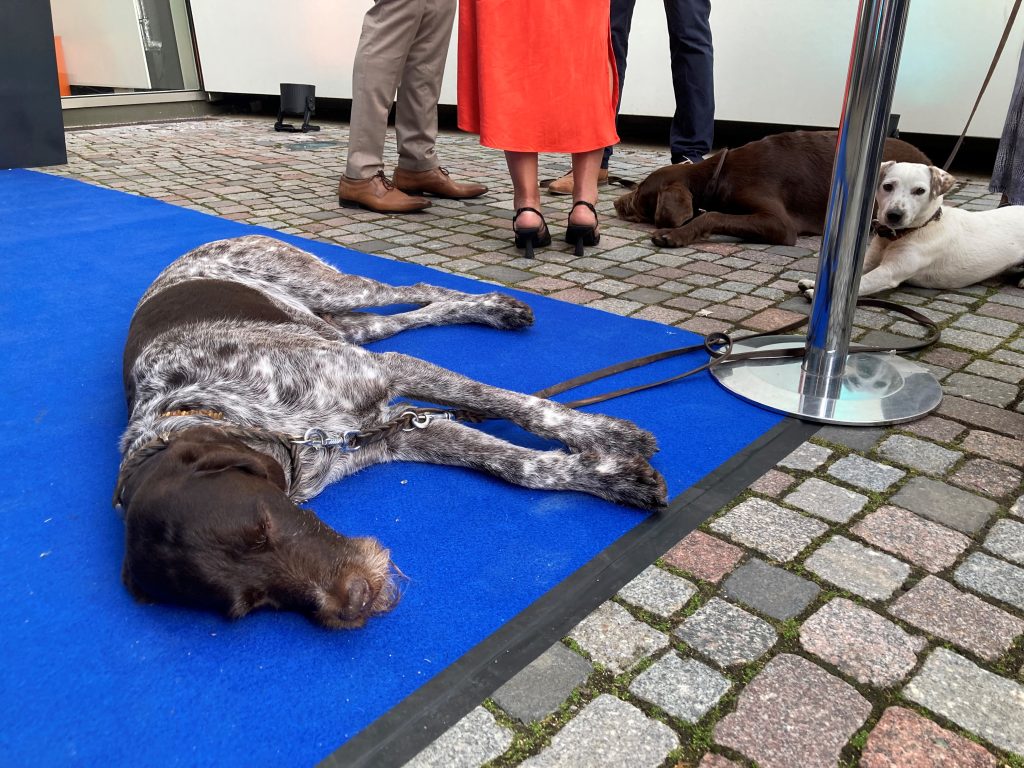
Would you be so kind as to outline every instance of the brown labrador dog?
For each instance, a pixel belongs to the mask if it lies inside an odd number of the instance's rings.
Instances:
[[[656,246],[679,247],[720,234],[763,243],[793,246],[799,234],[821,234],[823,230],[837,143],[836,131],[794,131],[773,135],[715,155],[697,164],[675,164],[654,171],[632,191],[614,201],[617,214],[628,221],[652,223],[660,228],[651,235]],[[924,153],[899,139],[886,139],[882,159],[930,164]]]

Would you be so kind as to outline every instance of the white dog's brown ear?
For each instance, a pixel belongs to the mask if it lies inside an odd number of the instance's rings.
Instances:
[[[897,161],[890,160],[881,163],[880,167],[879,176],[880,181],[884,178],[887,173],[896,162]]]
[[[933,198],[944,194],[951,190],[956,181],[955,177],[943,170],[934,166],[930,166],[931,176],[931,195]]]

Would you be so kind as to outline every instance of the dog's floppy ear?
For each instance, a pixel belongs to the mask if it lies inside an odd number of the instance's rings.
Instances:
[[[881,181],[896,162],[896,161],[891,160],[882,162],[880,166],[879,177],[879,181]]]
[[[680,226],[687,220],[693,216],[693,205],[692,195],[688,187],[678,181],[663,186],[659,192],[654,217],[654,224],[659,227],[666,228],[675,228]]]
[[[232,469],[239,469],[248,473],[269,480],[283,491],[287,488],[283,470],[277,462],[264,454],[256,452],[243,452],[229,446],[209,446],[202,451],[191,467],[196,476],[214,474]]]
[[[931,178],[931,196],[934,198],[943,195],[952,189],[956,181],[955,177],[943,170],[935,166],[930,166]]]

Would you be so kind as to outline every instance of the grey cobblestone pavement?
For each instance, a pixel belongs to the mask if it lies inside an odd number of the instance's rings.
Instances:
[[[681,542],[665,541],[665,555],[528,668],[416,757],[415,766],[823,766],[1024,766],[1024,401],[1024,291],[1004,277],[953,292],[900,288],[889,297],[916,307],[941,323],[942,341],[919,356],[943,383],[946,396],[938,412],[917,422],[886,429],[824,429]],[[492,192],[472,202],[436,201],[427,212],[402,218],[337,207],[336,189],[347,141],[346,125],[325,123],[320,134],[274,134],[268,118],[227,118],[68,132],[69,165],[46,171],[226,217],[693,331],[763,330],[807,312],[795,281],[813,275],[820,238],[802,237],[793,248],[721,240],[668,251],[652,246],[649,227],[616,219],[611,204],[620,188],[602,190],[602,243],[578,260],[558,238],[534,260],[522,259],[510,241],[511,189],[500,153],[479,148],[476,137],[445,132],[438,153],[453,176],[487,183]],[[664,151],[625,145],[614,155],[612,173],[637,180],[667,161]],[[858,311],[853,339],[916,333],[917,329],[876,312]],[[984,180],[973,176],[947,196],[947,203],[981,209],[996,206]],[[545,196],[545,208],[556,235],[563,226],[570,199]],[[554,179],[566,169],[562,157],[542,156],[541,176]]]

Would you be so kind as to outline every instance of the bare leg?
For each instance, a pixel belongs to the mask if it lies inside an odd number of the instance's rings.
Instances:
[[[542,211],[538,178],[538,153],[517,152],[505,151],[505,157],[513,185],[514,201],[515,210],[527,207]],[[541,226],[541,218],[536,214],[529,212],[523,212],[516,221],[517,226],[521,228],[531,228]]]
[[[644,508],[657,508],[665,505],[666,493],[664,479],[639,455],[612,455],[593,452],[570,454],[559,451],[538,451],[520,447],[470,427],[452,422],[435,422],[426,429],[400,433],[388,439],[388,451],[395,459],[467,467],[488,472],[508,482],[530,488],[580,491],[616,502]]]
[[[604,149],[598,149],[590,152],[580,153],[573,153],[572,158],[573,188],[573,202],[583,200],[596,205],[598,197],[598,178]],[[592,226],[597,223],[595,215],[585,206],[579,206],[572,209],[569,218],[569,223],[584,226]]]
[[[655,437],[630,422],[616,418],[574,410],[552,401],[484,384],[422,360],[397,353],[384,353],[379,356],[383,372],[389,379],[389,394],[393,397],[406,397],[443,405],[465,408],[484,415],[506,419],[537,435],[561,441],[573,450],[651,456],[657,449]]]

